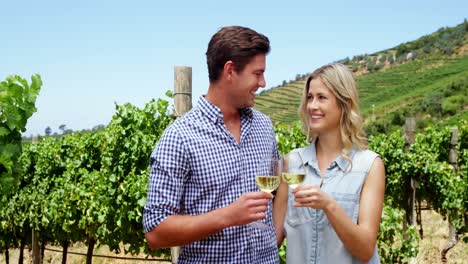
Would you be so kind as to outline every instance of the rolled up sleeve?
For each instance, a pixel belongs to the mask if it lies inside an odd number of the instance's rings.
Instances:
[[[147,196],[147,201],[143,213],[143,225],[145,233],[150,232],[171,215],[180,214],[180,203],[183,190],[183,182],[188,173],[188,163],[187,152],[184,147],[183,141],[173,127],[169,127],[162,136],[150,157],[150,169],[149,182]]]

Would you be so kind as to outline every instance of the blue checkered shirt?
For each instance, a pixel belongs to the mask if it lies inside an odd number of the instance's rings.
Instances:
[[[144,209],[143,222],[145,232],[149,232],[171,215],[177,214],[186,215],[197,215],[228,206],[246,192],[260,191],[255,183],[255,174],[257,163],[260,157],[279,155],[271,121],[263,114],[253,109],[248,108],[241,110],[241,138],[239,144],[225,126],[223,120],[223,115],[220,109],[201,97],[197,106],[166,129],[150,158],[151,171],[146,205]],[[182,247],[179,263],[279,263],[275,234],[272,222],[272,202],[270,201],[266,219],[262,220],[271,227],[265,231],[248,225],[229,227],[204,239]]]

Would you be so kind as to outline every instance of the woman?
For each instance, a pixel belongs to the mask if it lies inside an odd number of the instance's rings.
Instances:
[[[376,240],[382,213],[385,184],[385,171],[383,163],[377,154],[367,149],[367,144],[362,127],[363,123],[359,110],[359,101],[355,81],[349,69],[343,64],[330,64],[315,70],[307,79],[299,111],[304,130],[311,142],[308,147],[292,150],[298,152],[306,171],[306,176],[303,184],[293,189],[282,183],[278,189],[275,201],[275,227],[279,244],[287,235],[287,263],[380,263],[377,253]]]

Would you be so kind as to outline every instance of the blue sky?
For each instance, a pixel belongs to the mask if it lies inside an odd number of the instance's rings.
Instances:
[[[271,42],[272,50],[268,56],[266,73],[267,89],[294,78],[296,74],[310,72],[321,65],[347,57],[380,51],[433,32],[442,27],[459,25],[468,15],[468,1],[292,1],[137,1],[29,1],[14,1],[5,1],[1,4],[0,27],[0,79],[4,80],[7,75],[18,74],[29,80],[32,74],[39,73],[44,83],[36,104],[38,110],[29,120],[24,135],[43,134],[46,127],[50,126],[54,132],[60,132],[58,128],[62,123],[72,130],[91,128],[99,124],[107,124],[115,111],[114,103],[122,104],[128,102],[141,107],[153,98],[164,98],[165,91],[173,88],[174,66],[179,65],[191,66],[193,73],[193,104],[207,91],[208,83],[205,53],[209,39],[221,26],[240,25],[250,27],[268,36]]]

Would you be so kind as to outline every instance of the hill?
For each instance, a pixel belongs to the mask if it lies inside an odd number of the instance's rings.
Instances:
[[[368,133],[381,133],[403,124],[405,117],[416,116],[420,128],[428,123],[437,123],[444,122],[450,124],[452,119],[466,119],[468,106],[468,25],[466,21],[456,27],[440,29],[433,33],[411,42],[404,43],[395,47],[369,55],[362,55],[354,56],[352,60],[347,58],[339,61],[349,66],[356,76],[361,100],[361,108],[366,121]],[[298,74],[297,80],[264,91],[257,96],[255,108],[269,115],[273,121],[286,124],[291,124],[298,120],[297,110],[299,106],[306,75]]]

